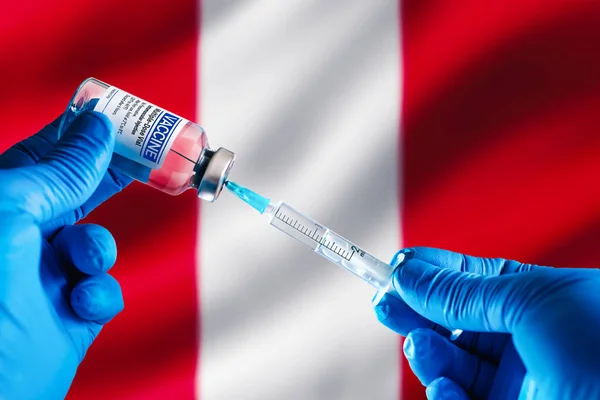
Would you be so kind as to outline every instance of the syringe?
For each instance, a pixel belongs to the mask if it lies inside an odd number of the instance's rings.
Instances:
[[[390,285],[393,267],[368,253],[361,248],[341,236],[282,202],[274,204],[268,199],[232,181],[228,181],[225,186],[238,197],[264,215],[268,217],[270,225],[275,227],[286,234],[309,247],[318,254],[359,277],[377,289],[384,293]]]
[[[268,199],[232,181],[228,181],[225,185],[232,193],[267,217],[270,224],[291,237],[304,244],[320,255],[357,276],[374,287],[378,290],[376,298],[381,298],[386,292],[398,297],[391,285],[392,275],[395,268],[371,255],[358,246],[286,204],[282,202],[274,204]],[[455,340],[463,331],[456,329],[448,332],[451,340]]]

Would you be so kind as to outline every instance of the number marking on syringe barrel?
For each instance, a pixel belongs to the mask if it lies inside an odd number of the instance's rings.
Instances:
[[[365,253],[353,246],[351,252],[344,250],[338,246],[337,246],[335,242],[328,241],[318,235],[317,234],[318,228],[311,230],[303,225],[297,220],[292,219],[285,214],[278,210],[274,217],[300,233],[313,240],[317,243],[325,247],[334,253],[350,262],[354,254],[358,252],[363,254]]]

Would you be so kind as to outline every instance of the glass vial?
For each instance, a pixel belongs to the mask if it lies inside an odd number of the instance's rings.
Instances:
[[[89,110],[101,112],[110,119],[116,131],[116,142],[111,167],[141,182],[171,195],[177,195],[190,188],[196,189],[199,197],[210,202],[215,201],[221,191],[234,162],[235,154],[224,148],[213,150],[208,147],[207,135],[201,127],[189,121],[128,93],[93,78],[88,78],[78,88],[63,115],[59,128],[59,138],[79,113]]]

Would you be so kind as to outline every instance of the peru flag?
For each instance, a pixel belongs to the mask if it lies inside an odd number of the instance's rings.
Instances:
[[[556,266],[598,266],[600,262],[600,137],[597,126],[600,113],[600,4],[596,1],[506,1],[428,2],[416,0],[287,0],[55,1],[32,0],[4,5],[0,17],[0,102],[3,124],[2,149],[32,134],[61,113],[79,83],[91,75],[200,124],[207,130],[210,146],[230,148],[238,156],[231,178],[269,197],[285,201],[387,261],[399,247],[421,245]],[[379,324],[371,309],[372,288],[271,228],[250,209],[225,192],[215,204],[201,203],[190,191],[174,198],[136,183],[95,211],[88,221],[105,225],[115,236],[120,254],[113,273],[122,285],[126,309],[103,329],[81,366],[68,399],[120,399],[424,399],[424,390],[403,361],[400,338]]]

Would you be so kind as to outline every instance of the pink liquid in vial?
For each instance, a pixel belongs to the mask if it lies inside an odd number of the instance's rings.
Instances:
[[[156,169],[151,171],[147,184],[166,193],[173,195],[179,194],[189,188],[190,180],[194,174],[194,167],[200,156],[203,150],[208,144],[207,137],[204,131],[198,126],[192,123],[188,122],[180,132],[174,141],[160,169]]]

